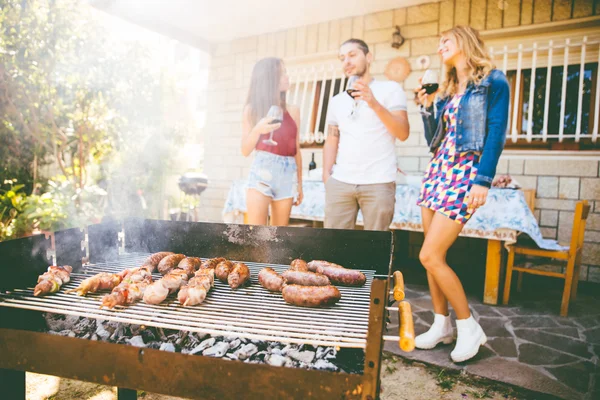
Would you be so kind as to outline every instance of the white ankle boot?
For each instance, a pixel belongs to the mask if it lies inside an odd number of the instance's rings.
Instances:
[[[451,357],[454,362],[463,362],[475,356],[478,352],[480,347],[486,343],[487,338],[481,327],[471,314],[469,318],[461,320],[456,319],[457,331],[457,342],[455,348],[451,353]]]
[[[434,314],[434,321],[429,330],[415,338],[415,346],[420,349],[431,349],[441,342],[445,344],[453,343],[453,330],[450,316],[446,316],[439,314]]]

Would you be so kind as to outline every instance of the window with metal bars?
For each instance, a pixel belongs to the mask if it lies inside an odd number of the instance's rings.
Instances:
[[[581,65],[569,65],[566,69],[566,87],[564,100],[562,94],[563,77],[565,73],[565,66],[553,66],[549,72],[547,67],[535,69],[535,74],[532,94],[532,68],[520,70],[522,84],[517,94],[515,90],[517,77],[517,71],[513,70],[506,73],[511,89],[511,106],[515,100],[519,102],[517,106],[518,112],[516,124],[517,140],[513,141],[510,134],[506,147],[514,149],[583,150],[596,150],[600,148],[600,141],[593,139],[593,131],[596,115],[595,109],[599,107],[594,96],[597,87],[598,63],[585,63],[583,70],[583,81],[581,87],[581,111],[579,111],[579,99],[581,70]],[[531,124],[531,140],[526,139]],[[578,129],[580,133],[579,138],[575,138]],[[531,123],[529,118],[530,110],[532,112]],[[565,110],[561,112],[563,100]],[[561,139],[561,120],[563,134]]]

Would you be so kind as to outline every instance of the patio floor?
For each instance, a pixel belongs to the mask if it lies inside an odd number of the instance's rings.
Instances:
[[[561,289],[559,280],[525,276],[522,294],[513,289],[509,306],[493,306],[482,304],[481,295],[470,289],[471,285],[464,282],[473,315],[482,326],[488,337],[488,342],[475,358],[464,363],[454,364],[449,355],[454,345],[440,345],[432,350],[415,350],[409,353],[402,352],[394,342],[386,342],[385,349],[404,358],[455,370],[463,370],[467,373],[565,399],[600,399],[600,370],[597,365],[600,354],[600,292],[597,284],[580,285],[577,301],[570,305],[569,317],[565,318],[559,316]],[[406,298],[412,306],[416,335],[426,331],[433,321],[432,308],[424,273],[414,271],[405,274],[405,281],[413,283],[406,286]],[[392,315],[387,334],[398,334],[398,315]]]

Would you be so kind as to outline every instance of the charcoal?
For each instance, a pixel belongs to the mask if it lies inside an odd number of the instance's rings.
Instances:
[[[273,354],[264,360],[268,363],[268,364],[273,366],[280,367],[284,366],[285,365],[289,362],[291,362],[292,361],[288,358],[280,355],[274,354]]]
[[[111,335],[111,333],[105,329],[103,324],[98,323],[97,326],[95,333],[101,340],[108,340],[108,339]]]
[[[130,339],[127,340],[128,343],[133,346],[138,347],[147,347],[143,340],[141,336],[137,335],[139,336],[135,336]]]
[[[241,341],[238,339],[236,339],[230,342],[230,344],[229,351],[233,351],[238,348],[241,344]]]
[[[336,371],[338,370],[338,367],[328,361],[324,360],[320,359],[322,360],[318,360],[311,366],[314,368],[319,370]]]
[[[223,341],[218,343],[214,346],[205,350],[202,354],[205,356],[216,357],[220,358],[224,356],[229,348],[229,344]]]
[[[234,353],[240,360],[245,360],[251,357],[258,352],[258,348],[255,344],[249,343],[244,345],[238,350]]]
[[[163,343],[160,347],[159,349],[165,351],[171,352],[175,352],[176,350],[175,346],[171,343]]]
[[[293,359],[298,361],[301,362],[308,364],[312,363],[315,357],[315,352],[311,351],[295,351],[293,350],[288,352],[288,356]]]
[[[126,335],[126,330],[127,330],[125,325],[118,322],[113,333],[110,337],[110,340],[115,341],[119,339],[121,337]]]
[[[153,330],[151,329],[145,329],[140,332],[140,334],[145,342],[149,342],[157,340],[157,336]]]
[[[213,346],[216,342],[215,338],[210,338],[201,342],[201,343],[189,352],[192,354],[196,354],[202,352],[208,348]]]

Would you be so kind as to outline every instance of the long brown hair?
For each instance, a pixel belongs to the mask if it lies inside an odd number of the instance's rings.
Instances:
[[[457,26],[442,33],[442,37],[450,37],[455,40],[457,46],[463,53],[465,57],[469,71],[468,74],[469,81],[477,85],[495,68],[490,56],[487,52],[483,41],[480,36],[478,31],[468,26]],[[444,81],[441,86],[441,90],[442,96],[454,96],[458,90],[458,81],[457,72],[455,67],[451,67],[446,69]]]
[[[280,83],[283,67],[281,58],[270,57],[259,60],[253,68],[250,86],[246,104],[249,108],[252,125],[254,125],[262,118],[266,116],[271,106],[276,105],[280,106],[285,112],[286,108],[286,93],[280,91]]]

